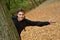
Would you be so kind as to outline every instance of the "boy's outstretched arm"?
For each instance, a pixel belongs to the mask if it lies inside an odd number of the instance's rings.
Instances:
[[[50,21],[52,22],[47,21],[43,22],[37,21],[33,21],[27,20],[26,24],[27,22],[27,26],[42,26],[49,25],[55,23],[55,22]]]

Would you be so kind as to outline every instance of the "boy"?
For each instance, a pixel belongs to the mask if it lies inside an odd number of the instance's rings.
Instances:
[[[19,37],[21,32],[24,28],[25,29],[26,26],[40,26],[40,27],[51,24],[56,23],[51,21],[50,22],[46,21],[44,22],[36,21],[32,21],[25,18],[25,11],[23,9],[19,9],[17,12],[17,15],[12,17],[14,23],[16,27],[19,34]]]

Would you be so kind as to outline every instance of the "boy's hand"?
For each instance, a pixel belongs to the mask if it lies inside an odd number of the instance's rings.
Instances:
[[[57,22],[51,21],[48,22],[51,24],[55,24]]]

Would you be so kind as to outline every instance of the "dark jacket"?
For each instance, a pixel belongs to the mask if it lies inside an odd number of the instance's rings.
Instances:
[[[16,27],[19,34],[20,36],[21,31],[27,26],[44,26],[50,24],[49,22],[45,22],[35,21],[31,21],[25,18],[21,21],[19,22],[18,23],[17,16],[13,16],[12,19]]]

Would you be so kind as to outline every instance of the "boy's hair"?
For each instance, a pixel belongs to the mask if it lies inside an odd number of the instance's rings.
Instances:
[[[20,7],[17,11],[17,15],[20,11],[21,12],[25,13],[25,10],[21,8]]]

